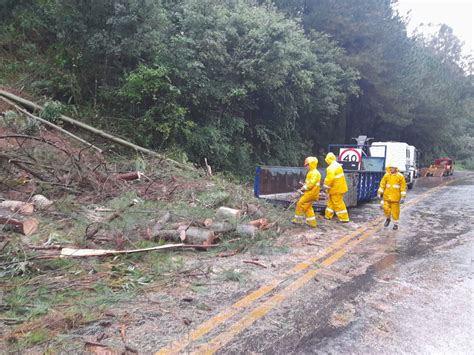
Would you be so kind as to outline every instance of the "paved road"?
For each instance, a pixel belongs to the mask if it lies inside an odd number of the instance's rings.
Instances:
[[[474,183],[472,179],[451,186],[443,191],[435,198],[431,198],[419,206],[408,219],[409,231],[402,238],[397,238],[397,246],[401,249],[396,258],[387,257],[379,262],[380,270],[374,273],[371,286],[368,290],[354,295],[353,302],[357,310],[357,315],[352,323],[344,329],[330,336],[322,337],[315,333],[301,340],[295,348],[295,353],[319,353],[323,354],[350,353],[379,353],[392,354],[396,353],[427,354],[472,354],[474,347],[474,201]]]
[[[377,201],[351,211],[352,225],[348,226],[346,235],[331,236],[332,222],[325,225],[324,232],[317,235],[325,247],[293,264],[280,274],[236,300],[229,300],[221,310],[174,341],[161,348],[161,354],[175,353],[238,354],[251,353],[274,354],[294,353],[298,354],[383,353],[471,353],[474,344],[472,339],[474,320],[472,266],[474,239],[474,174],[459,174],[453,178],[433,178],[419,179],[402,210],[401,227],[398,232],[382,227],[384,219]]]
[[[258,353],[277,354],[290,353],[305,354],[376,353],[463,354],[472,353],[474,328],[473,264],[474,232],[474,178],[470,177],[440,189],[403,211],[401,231],[396,232],[386,229],[381,229],[356,246],[342,259],[318,273],[312,282],[307,284],[259,319],[242,330],[216,352],[221,353]],[[416,199],[446,180],[434,179],[425,179],[417,181],[417,185],[410,195],[410,199]],[[372,206],[353,211],[354,219],[361,219]],[[213,349],[204,347],[199,350]]]

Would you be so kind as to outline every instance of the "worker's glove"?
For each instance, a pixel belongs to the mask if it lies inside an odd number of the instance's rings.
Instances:
[[[377,196],[381,201],[383,197],[383,195],[382,194],[378,194]]]
[[[297,192],[299,195],[303,195],[304,193],[304,191],[302,189],[298,189]]]
[[[404,204],[405,202],[405,198],[401,198],[400,203],[400,204]]]

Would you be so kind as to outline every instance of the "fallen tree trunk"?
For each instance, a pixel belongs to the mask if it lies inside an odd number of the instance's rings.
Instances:
[[[95,128],[91,126],[76,120],[64,115],[60,115],[60,119],[71,124],[79,127],[95,134],[119,144],[150,155],[157,157],[184,169],[189,170],[194,170],[193,168],[187,165],[183,164],[171,159],[167,158],[162,155],[158,153],[134,144],[123,139],[114,136],[104,131]],[[43,110],[43,107],[32,102],[15,95],[3,90],[0,90],[0,95],[5,97],[15,102],[19,103],[28,108],[32,110]]]
[[[236,228],[237,227],[233,224],[226,222],[214,222],[207,226],[207,228],[217,233],[224,233],[234,231]]]
[[[166,245],[141,249],[127,250],[113,250],[91,249],[84,249],[62,248],[60,256],[61,258],[66,257],[77,257],[100,256],[115,255],[122,254],[126,254],[159,250],[174,248],[184,246],[184,244],[176,244]]]
[[[85,257],[106,256],[122,254],[127,254],[145,252],[153,251],[158,250],[163,250],[177,248],[207,248],[216,246],[214,245],[189,245],[181,243],[179,244],[171,244],[141,249],[127,250],[113,250],[91,249],[84,249],[62,248],[59,258],[72,257]],[[58,257],[58,255],[52,256],[48,255],[43,258],[51,258]],[[39,256],[34,258],[40,258]]]
[[[28,236],[35,232],[37,229],[39,224],[38,219],[19,216],[12,212],[8,209],[0,209],[0,223],[7,226],[11,228],[15,231]]]
[[[258,228],[252,225],[243,224],[239,224],[236,228],[236,233],[241,236],[249,237],[254,238],[258,230]]]
[[[19,201],[10,200],[7,200],[0,202],[0,208],[9,209],[14,212],[17,212],[24,215],[29,215],[33,214],[34,210],[34,205],[31,203]]]
[[[151,236],[151,238],[155,241],[163,240],[168,241],[181,241],[180,238],[180,231],[178,230],[156,230]]]

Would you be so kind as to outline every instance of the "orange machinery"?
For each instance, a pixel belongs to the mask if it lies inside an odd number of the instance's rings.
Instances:
[[[453,175],[455,163],[452,159],[447,157],[443,157],[435,160],[434,164],[432,164],[427,168],[423,168],[420,175],[424,177],[429,176],[439,177]]]

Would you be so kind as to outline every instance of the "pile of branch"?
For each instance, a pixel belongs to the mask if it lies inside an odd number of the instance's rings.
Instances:
[[[35,120],[48,129],[41,128],[35,133],[17,132],[15,128],[9,129],[0,129],[0,193],[15,191],[25,194],[33,193],[38,186],[61,194],[65,192],[87,196],[92,200],[97,200],[114,197],[130,189],[130,184],[137,185],[138,194],[151,192],[153,187],[161,185],[155,183],[159,179],[154,176],[146,176],[139,171],[131,171],[108,165],[101,149],[95,145],[59,126],[36,115],[34,112],[44,110],[41,106],[0,89],[0,101],[6,102],[12,110],[16,110],[20,114]],[[194,169],[190,166],[176,162],[157,153],[129,142],[66,116],[60,115],[59,120],[75,126],[113,142],[159,159],[160,166],[164,162],[187,169]],[[136,181],[149,183],[146,187],[139,189]],[[25,178],[29,183],[25,184]]]
[[[192,167],[165,157],[158,153],[142,147],[103,131],[64,115],[60,115],[61,120],[75,126],[119,144],[126,147],[133,149],[138,152],[142,152],[166,161],[172,164],[187,170],[193,169]],[[9,103],[18,109],[25,110],[17,105],[20,105],[32,111],[42,111],[44,108],[37,104],[13,94],[4,90],[0,90],[0,98]],[[100,151],[100,149],[85,141],[76,136],[73,137],[79,140],[88,146]],[[55,125],[49,125],[50,127],[57,128]],[[28,113],[30,115],[38,119],[39,118]],[[66,131],[68,135],[72,135]],[[42,123],[45,123],[43,119]]]

